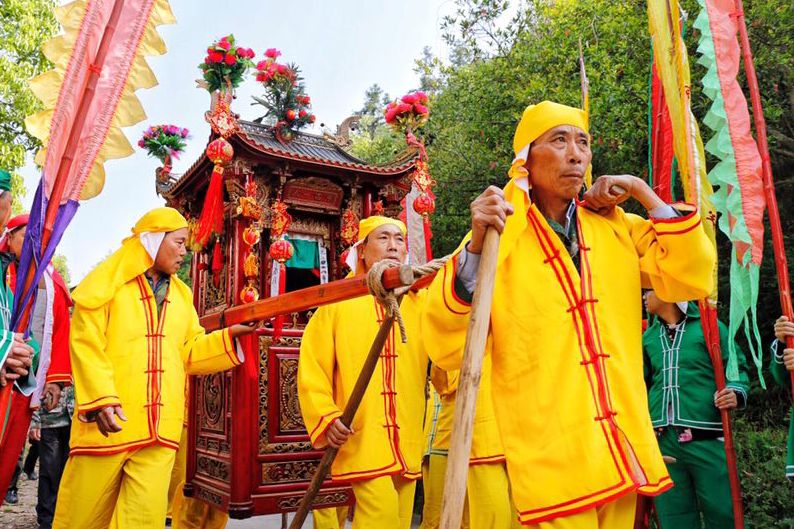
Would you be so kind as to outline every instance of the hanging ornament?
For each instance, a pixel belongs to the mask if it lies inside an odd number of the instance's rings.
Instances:
[[[283,265],[287,261],[294,255],[294,246],[283,236],[272,243],[269,250],[270,257]]]
[[[384,216],[384,209],[383,200],[378,200],[373,203],[373,214],[379,216]]]
[[[413,202],[413,207],[415,211],[421,215],[426,219],[431,214],[435,211],[435,201],[433,196],[426,192],[422,192]]]
[[[211,271],[213,283],[216,288],[220,288],[220,283],[221,273],[223,269],[224,263],[221,241],[219,237],[217,237],[215,242],[210,270]]]
[[[241,290],[240,295],[240,301],[244,304],[255,302],[259,299],[259,293],[258,289],[254,286],[254,281],[249,279],[247,285]]]
[[[350,246],[356,242],[358,236],[359,222],[359,218],[353,210],[351,204],[342,214],[340,233],[340,239],[344,246]]]
[[[203,207],[199,220],[195,236],[195,242],[202,247],[206,245],[213,233],[220,236],[223,232],[223,178],[224,168],[232,159],[235,153],[232,146],[224,137],[219,137],[210,143],[206,149],[206,155],[212,161],[214,165]]]

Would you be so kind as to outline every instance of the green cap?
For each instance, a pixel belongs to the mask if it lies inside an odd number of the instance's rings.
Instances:
[[[0,169],[0,190],[5,191],[11,191],[11,174],[4,170]]]

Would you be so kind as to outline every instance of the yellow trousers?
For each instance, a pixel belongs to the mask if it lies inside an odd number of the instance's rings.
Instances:
[[[178,489],[181,496],[181,489],[184,485],[186,475],[187,455],[187,428],[183,426],[183,430],[178,450],[176,454],[175,461],[171,474],[168,491],[167,518],[173,518],[173,501]]]
[[[461,529],[473,528],[508,529],[520,527],[510,499],[508,479],[504,463],[491,463],[470,466],[467,479],[467,492]],[[425,497],[422,523],[419,529],[438,529],[440,522],[442,501],[447,463],[447,457],[443,455],[433,454],[429,458],[429,463],[423,466],[423,478]]]
[[[176,452],[172,449],[160,446],[151,446],[114,455],[77,455],[69,458],[61,481],[53,529],[129,529],[162,527],[166,518],[168,482],[164,477],[169,475],[173,466]]]
[[[416,481],[407,479],[400,476],[385,476],[352,483],[352,488],[356,502],[356,506],[353,520],[352,529],[373,529],[377,528],[390,529],[410,529],[412,517]]]
[[[562,517],[538,524],[524,526],[533,529],[633,529],[636,511],[637,494],[630,493],[616,500],[592,509],[580,513]]]
[[[228,521],[228,514],[213,507],[197,499],[185,497],[183,492],[186,476],[186,464],[188,433],[187,427],[183,427],[182,436],[176,458],[175,471],[181,459],[182,463],[181,473],[178,479],[178,483],[174,486],[175,472],[171,476],[171,484],[169,488],[169,506],[171,507],[172,529],[224,529]]]
[[[312,511],[313,525],[313,529],[344,529],[349,510],[348,507],[328,507],[330,508],[316,509]]]

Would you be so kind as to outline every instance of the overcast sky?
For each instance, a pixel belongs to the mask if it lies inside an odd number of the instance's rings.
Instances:
[[[259,61],[265,49],[275,47],[282,51],[281,61],[298,63],[319,125],[322,121],[331,129],[361,106],[366,88],[378,82],[393,98],[418,85],[418,76],[413,72],[414,60],[420,56],[424,46],[430,46],[435,53],[443,54],[445,49],[439,28],[442,16],[454,11],[453,0],[304,0],[300,1],[238,0],[209,2],[205,0],[170,0],[178,23],[160,27],[160,33],[167,43],[168,51],[164,56],[148,59],[160,83],[155,88],[136,92],[148,116],[144,122],[125,131],[131,144],[135,145],[143,130],[150,124],[171,123],[190,129],[192,138],[185,153],[174,165],[174,173],[181,173],[198,157],[209,135],[209,126],[202,118],[209,105],[209,95],[194,84],[199,77],[198,63],[203,60],[208,43],[232,32],[240,46],[253,48]],[[154,171],[160,162],[147,157],[136,145],[136,155],[105,163],[107,175],[105,187],[99,196],[82,204],[59,246],[59,252],[67,257],[74,285],[127,236],[132,225],[148,209],[165,204],[154,192]],[[233,109],[245,119],[261,116],[259,109],[250,106],[251,96],[262,91],[251,75],[238,90]],[[28,192],[24,205],[29,206],[40,175],[32,163],[22,170]]]

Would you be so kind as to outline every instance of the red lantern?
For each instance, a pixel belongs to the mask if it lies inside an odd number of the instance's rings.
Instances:
[[[424,216],[427,216],[431,214],[435,211],[435,201],[430,195],[426,193],[422,193],[414,200],[413,205],[414,210],[418,213]]]
[[[294,249],[291,243],[287,240],[281,237],[272,243],[269,249],[269,254],[271,258],[282,264],[291,258],[294,253]]]
[[[206,148],[206,155],[215,165],[224,165],[229,163],[233,159],[234,153],[232,145],[223,137],[219,137],[210,143]]]
[[[260,232],[252,226],[249,226],[243,231],[242,238],[246,245],[252,247],[257,244],[260,240]]]
[[[251,303],[259,299],[259,292],[254,286],[248,285],[241,290],[240,295],[240,299],[243,304]]]

